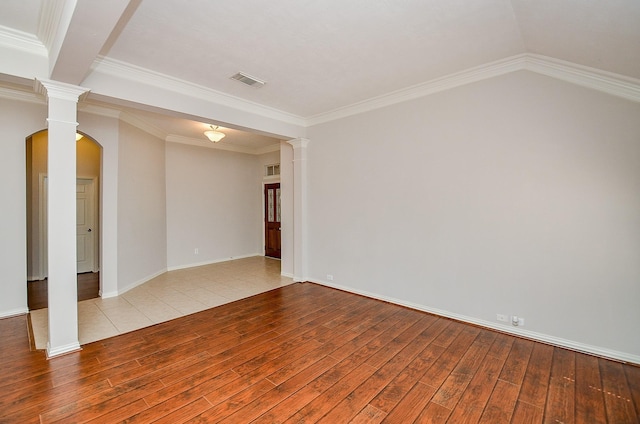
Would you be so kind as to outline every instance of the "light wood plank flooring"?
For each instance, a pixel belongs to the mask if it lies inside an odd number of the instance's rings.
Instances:
[[[43,351],[30,351],[25,316],[0,320],[0,423],[110,423],[114,422],[199,423],[225,422],[230,423],[431,423],[638,423],[640,410],[640,368],[533,342],[375,300],[308,283],[297,283],[153,326],[83,346],[84,350],[46,361]]]

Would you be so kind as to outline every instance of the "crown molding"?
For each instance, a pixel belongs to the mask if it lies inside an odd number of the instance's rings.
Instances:
[[[39,56],[48,57],[48,52],[45,46],[35,35],[0,25],[0,45],[3,45],[9,48],[27,52]]]
[[[42,2],[38,24],[37,35],[38,38],[48,51],[52,48],[58,26],[62,18],[65,6],[66,0],[50,0]]]
[[[640,80],[601,70],[545,56],[531,54],[527,54],[524,59],[524,69],[599,91],[636,102],[640,102]]]
[[[187,137],[174,134],[168,134],[165,139],[167,142],[191,145],[201,147],[247,154],[255,155],[262,154],[256,149],[231,144],[219,143],[215,143],[198,138]]]
[[[258,149],[254,150],[254,154],[256,155],[260,155],[273,152],[279,152],[280,150],[280,142],[276,144],[271,145]]]
[[[93,64],[92,71],[126,79],[176,92],[181,94],[226,106],[298,126],[304,126],[306,122],[304,118],[234,96],[227,94],[183,80],[123,62],[100,56]]]
[[[531,54],[522,54],[486,64],[410,87],[324,113],[307,118],[306,126],[310,126],[328,122],[411,100],[479,81],[521,70],[527,70],[637,102],[640,102],[640,80],[544,56]]]
[[[44,98],[33,91],[20,90],[8,87],[4,87],[0,86],[0,98],[1,98],[39,104],[43,105],[47,103]]]
[[[119,119],[137,128],[162,140],[166,140],[167,134],[163,131],[157,127],[149,123],[130,113],[126,112],[121,112],[119,115]]]
[[[257,149],[230,144],[220,143],[215,143],[197,138],[187,137],[174,134],[168,134],[165,139],[167,142],[191,145],[195,146],[240,153],[255,155],[259,155],[280,150],[280,144],[276,144],[272,146],[268,146],[263,148]]]
[[[82,112],[105,117],[119,119],[123,113],[121,111],[114,109],[87,103],[83,102],[78,104],[78,112]]]
[[[402,89],[396,91],[324,113],[312,116],[307,119],[307,125],[311,126],[378,109],[451,89],[457,87],[519,70],[522,68],[526,54],[522,54],[483,65]]]

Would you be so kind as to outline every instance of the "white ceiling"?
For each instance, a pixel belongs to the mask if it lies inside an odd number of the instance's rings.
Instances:
[[[52,72],[65,82],[80,84],[96,69],[92,64],[104,58],[162,74],[302,118],[311,118],[461,71],[524,53],[541,55],[640,80],[640,0],[332,0],[312,1],[290,0],[188,0],[80,0]],[[42,24],[54,8],[76,3],[70,0],[1,0],[0,12],[0,32],[21,32],[40,40],[52,56],[52,47],[44,35]],[[260,89],[248,87],[228,78],[240,70],[268,82]],[[181,134],[190,125],[148,118],[166,134]],[[80,69],[82,75],[74,76],[69,68]]]

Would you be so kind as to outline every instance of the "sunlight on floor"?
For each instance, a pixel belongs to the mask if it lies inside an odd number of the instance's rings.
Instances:
[[[105,299],[99,298],[78,302],[79,340],[81,345],[135,330],[197,312],[293,283],[292,278],[280,276],[280,260],[263,257],[252,257],[197,267],[167,272],[117,297]],[[48,309],[30,311],[36,349],[45,349],[48,336]]]

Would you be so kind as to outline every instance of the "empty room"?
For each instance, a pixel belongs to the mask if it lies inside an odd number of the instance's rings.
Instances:
[[[90,422],[369,423],[640,423],[640,4],[637,0],[336,1],[6,0],[0,3],[0,196],[4,199],[0,224],[0,423]]]

